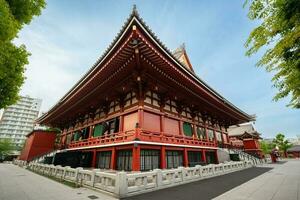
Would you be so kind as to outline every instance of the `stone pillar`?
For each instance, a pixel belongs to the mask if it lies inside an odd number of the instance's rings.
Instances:
[[[116,176],[115,192],[114,192],[117,196],[122,197],[123,197],[127,194],[128,190],[127,175],[127,173],[125,172],[118,172]]]
[[[162,178],[162,173],[161,169],[156,169],[152,171],[156,172],[157,175],[156,182],[157,180],[156,184],[158,188],[162,186],[163,176]]]

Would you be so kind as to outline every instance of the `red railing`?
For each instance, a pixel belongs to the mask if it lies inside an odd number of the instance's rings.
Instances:
[[[154,132],[143,130],[142,130],[139,135],[139,139],[142,141],[146,141],[163,143],[174,144],[187,145],[198,146],[215,147],[218,145],[213,141],[201,140],[197,138],[193,137],[189,137],[184,135],[175,135],[171,134]]]
[[[103,144],[103,145],[107,144],[120,143],[134,140],[135,138],[135,130],[130,130],[132,131],[121,132],[105,135],[98,137],[93,137],[86,139],[78,141],[74,141],[68,145],[67,144],[68,148],[76,148],[81,147],[94,146]]]
[[[120,143],[127,142],[135,140],[150,142],[163,143],[183,145],[199,146],[212,147],[217,147],[217,143],[213,141],[201,140],[195,137],[190,137],[182,135],[176,135],[159,132],[155,132],[137,129],[133,130],[106,135],[98,137],[93,137],[86,139],[78,141],[74,141],[65,147],[70,148],[78,148],[83,147],[103,145],[116,143]]]

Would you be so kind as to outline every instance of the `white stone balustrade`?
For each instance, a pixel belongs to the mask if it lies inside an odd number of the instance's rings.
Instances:
[[[142,193],[174,186],[220,175],[248,168],[253,166],[253,162],[247,161],[231,162],[216,164],[211,164],[204,166],[198,165],[194,167],[180,167],[176,169],[167,169],[165,170],[157,169],[147,172],[133,172],[129,173],[125,172],[117,172],[113,173],[109,172],[104,172],[97,169],[91,170],[80,168],[72,168],[68,166],[63,167],[58,165],[58,166],[36,163],[28,163],[16,159],[13,163],[21,167],[26,167],[33,171],[75,183],[82,186],[91,187],[108,193],[116,197],[123,197],[130,196]]]

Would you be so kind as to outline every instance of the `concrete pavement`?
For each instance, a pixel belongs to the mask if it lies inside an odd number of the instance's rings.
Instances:
[[[123,199],[134,200],[209,200],[230,190],[233,188],[238,186],[270,170],[272,168],[259,168],[255,167],[231,173],[202,180],[186,184],[168,188],[152,192],[130,197]]]
[[[147,200],[155,200],[159,199],[168,200],[188,200],[199,199],[203,200],[207,199],[224,200],[300,200],[300,160],[289,160],[282,164],[269,164],[262,167],[256,167],[224,175],[191,183],[135,196],[126,198],[132,200],[136,199]],[[19,167],[11,164],[0,164],[0,200],[80,200],[78,199],[87,200],[95,199],[98,200],[117,200],[109,195],[99,192],[84,188],[72,188],[62,184],[41,176]]]
[[[215,198],[215,200],[300,200],[300,159],[296,160],[287,160],[287,162],[280,164],[270,164],[265,166],[273,167],[273,169],[268,172],[239,186]]]
[[[88,189],[84,188],[72,188],[42,176],[33,173],[29,171],[14,165],[10,164],[0,164],[0,200],[80,200],[89,200],[93,199],[98,200],[117,200],[112,197],[105,194]]]

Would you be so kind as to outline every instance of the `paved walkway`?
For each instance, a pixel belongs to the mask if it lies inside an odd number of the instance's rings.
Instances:
[[[275,164],[265,165],[266,166],[275,167],[272,170],[233,189],[215,198],[215,200],[300,200],[300,160],[288,160],[287,162],[279,164]]]
[[[130,197],[123,199],[126,200],[186,200],[210,200],[250,180],[251,179],[256,177],[272,169],[273,168],[254,167],[256,168],[251,168],[240,171],[235,172],[228,174],[207,179],[202,180],[186,184],[160,190],[152,192]]]
[[[132,200],[185,200],[204,200],[208,199],[221,200],[300,200],[300,160],[290,160],[284,163],[264,165],[263,167],[256,167],[212,178],[174,187],[126,198]],[[41,176],[11,164],[0,164],[0,200],[89,200],[93,199],[100,200],[117,200],[105,194],[84,188],[77,188],[75,189]]]
[[[99,192],[98,192],[84,188],[73,188],[54,181],[47,178],[33,173],[29,171],[14,165],[10,164],[0,164],[0,200],[89,200],[93,199],[98,200],[116,200],[112,197]]]

